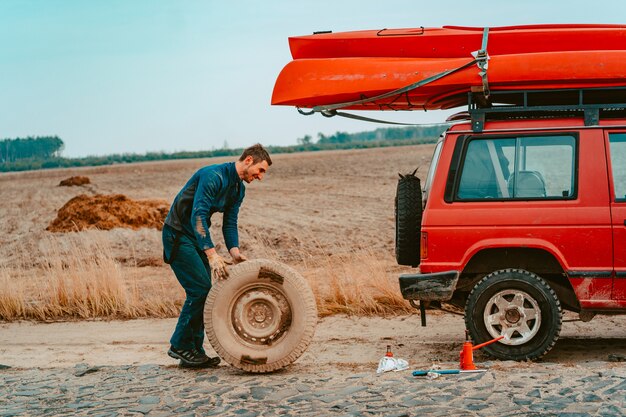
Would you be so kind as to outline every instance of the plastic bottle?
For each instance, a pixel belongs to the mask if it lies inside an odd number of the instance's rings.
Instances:
[[[387,350],[385,354],[385,357],[393,357],[393,354],[391,350],[391,345],[387,345]]]

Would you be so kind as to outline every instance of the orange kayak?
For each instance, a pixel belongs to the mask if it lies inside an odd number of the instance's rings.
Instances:
[[[297,59],[285,65],[276,81],[271,101],[273,105],[285,105],[309,108],[370,98],[394,91],[448,70],[460,67],[473,60],[469,58],[420,58],[354,57],[342,58]],[[626,86],[626,50],[594,50],[590,51],[568,51],[502,55],[492,56],[488,63],[488,84],[491,91],[501,90],[587,88]],[[463,69],[422,86],[391,97],[342,107],[347,109],[380,110],[445,109],[467,104],[468,94],[472,89],[482,88],[483,82],[476,65],[471,65]]]
[[[320,33],[311,35],[290,37],[289,44],[293,59],[357,57],[403,57],[444,58],[465,57],[482,46],[483,28],[471,27],[445,26],[440,28],[387,29],[331,33]],[[600,25],[578,24],[574,25],[560,24],[558,25],[534,25],[499,27],[489,28],[488,49],[490,55],[516,54],[547,52],[597,50],[620,50],[626,48],[626,25]]]

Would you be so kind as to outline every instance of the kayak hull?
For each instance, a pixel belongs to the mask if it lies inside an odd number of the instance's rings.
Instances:
[[[370,98],[402,88],[445,71],[460,67],[470,62],[472,58],[421,58],[350,57],[338,58],[297,59],[287,64],[277,78],[272,97],[272,104],[309,108]],[[491,56],[488,66],[487,77],[490,90],[544,90],[572,88],[601,88],[626,86],[626,50],[567,51],[501,55]],[[384,110],[443,109],[466,105],[469,92],[481,90],[483,81],[475,64],[430,83],[400,95],[345,107],[356,110]]]
[[[390,29],[316,34],[311,35],[290,37],[289,44],[293,59],[361,57],[453,58],[469,56],[471,52],[482,48],[483,28],[469,27],[445,26],[441,28]],[[598,50],[620,50],[626,47],[626,25],[587,25],[535,25],[500,27],[489,28],[488,49],[490,55],[538,53],[546,52]]]

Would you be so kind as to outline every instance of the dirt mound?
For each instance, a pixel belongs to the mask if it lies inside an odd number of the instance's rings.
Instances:
[[[77,231],[92,228],[107,230],[115,228],[126,228],[137,229],[145,227],[161,229],[169,208],[168,202],[161,200],[133,200],[123,195],[100,195],[90,196],[81,194],[68,201],[58,212],[57,217],[45,230],[55,232]]]
[[[72,176],[72,177],[62,180],[59,184],[59,186],[79,186],[91,183],[89,178],[84,176]]]

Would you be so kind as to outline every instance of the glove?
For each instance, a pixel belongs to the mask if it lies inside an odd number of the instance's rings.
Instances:
[[[232,247],[229,252],[231,256],[234,263],[238,264],[242,262],[247,261],[247,257],[240,253],[239,248],[235,247]]]
[[[241,254],[238,254],[238,256],[233,256],[233,262],[236,264],[238,264],[242,262],[247,261],[247,257]]]
[[[228,279],[228,272],[226,268],[227,264],[228,264],[226,260],[219,255],[220,254],[216,253],[208,258],[209,263],[211,268],[211,276],[218,281]]]

